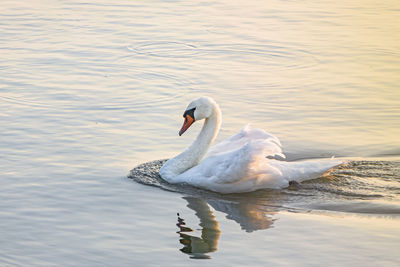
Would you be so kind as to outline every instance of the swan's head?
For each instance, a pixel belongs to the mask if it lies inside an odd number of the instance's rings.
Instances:
[[[211,117],[217,105],[216,103],[212,98],[208,97],[201,97],[197,99],[192,101],[187,107],[183,115],[184,118],[184,122],[182,127],[179,133],[180,136],[196,121]]]

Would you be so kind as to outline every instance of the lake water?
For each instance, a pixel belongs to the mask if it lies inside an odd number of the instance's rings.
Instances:
[[[0,14],[0,170],[0,266],[181,266],[207,264],[215,266],[249,265],[368,266],[398,266],[400,242],[400,8],[397,0],[379,1],[223,1],[10,1],[4,0]],[[202,126],[196,124],[182,137],[178,136],[184,109],[191,100],[202,95],[212,96],[219,104],[223,114],[222,128],[217,141],[232,135],[249,123],[279,137],[289,160],[337,156],[351,161],[327,177],[282,190],[263,190],[247,194],[221,195],[183,186],[170,186],[158,178],[157,171],[160,163],[152,161],[173,157],[190,143]]]

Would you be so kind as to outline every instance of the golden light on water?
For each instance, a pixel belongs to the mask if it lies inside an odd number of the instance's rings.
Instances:
[[[398,264],[399,224],[400,88],[400,12],[398,0],[318,1],[257,0],[169,1],[94,0],[90,1],[3,1],[0,17],[0,113],[1,117],[0,176],[0,224],[4,241],[0,248],[0,265],[41,266],[67,262],[71,265],[145,266],[168,263],[172,265],[194,264],[189,258],[196,252],[211,259],[216,267],[230,263],[259,265],[339,265],[344,266]],[[222,108],[223,122],[217,142],[236,133],[247,124],[264,129],[278,137],[289,160],[337,156],[349,160],[347,167],[336,169],[329,178],[319,179],[281,190],[267,190],[228,196],[173,186],[158,179],[157,166],[151,161],[175,156],[193,141],[202,126],[198,120],[182,137],[178,136],[184,110],[189,102],[201,95],[212,96]],[[128,171],[143,161],[150,164],[132,180],[126,178]]]

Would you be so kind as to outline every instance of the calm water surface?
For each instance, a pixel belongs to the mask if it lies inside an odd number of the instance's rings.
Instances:
[[[398,266],[400,262],[396,255],[400,248],[400,9],[397,1],[262,1],[11,1],[5,0],[0,13],[0,169],[0,266],[116,266],[212,264],[220,266],[245,265],[333,265]],[[158,160],[176,155],[192,141],[201,125],[196,125],[182,137],[178,137],[183,112],[188,102],[201,95],[211,96],[219,103],[223,112],[223,126],[217,141],[230,136],[248,123],[278,135],[290,160],[335,156],[350,159],[350,164],[337,170],[330,176],[278,191],[264,190],[252,193],[224,196],[191,188],[167,185],[157,176]],[[136,169],[126,178],[132,168],[144,162],[152,162]]]

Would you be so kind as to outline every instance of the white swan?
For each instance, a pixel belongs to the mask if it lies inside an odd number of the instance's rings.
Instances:
[[[222,142],[208,149],[219,131],[221,123],[221,112],[216,102],[208,97],[200,97],[189,104],[184,114],[184,123],[179,133],[180,136],[188,129],[193,122],[204,119],[204,125],[194,142],[184,151],[175,157],[168,160],[161,168],[159,172],[160,176],[169,183],[186,183],[198,187],[221,193],[230,193],[247,192],[265,188],[273,188],[277,189],[287,187],[290,181],[302,182],[302,181],[319,177],[333,168],[343,163],[340,159],[323,159],[308,161],[287,162],[275,159],[279,157],[286,158],[282,152],[280,142],[277,137],[267,133],[261,129],[254,129],[247,126],[238,133],[228,138]]]

